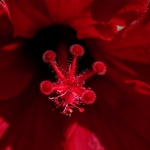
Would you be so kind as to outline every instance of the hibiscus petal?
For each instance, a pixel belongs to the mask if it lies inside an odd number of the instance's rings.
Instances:
[[[9,19],[7,14],[1,5],[0,6],[0,23],[1,21],[0,28],[0,74],[0,100],[4,100],[16,95],[21,92],[24,88],[26,88],[32,76],[33,71],[33,67],[30,67],[28,66],[32,66],[26,59],[22,59],[23,54],[20,53],[24,51],[22,44],[24,40],[22,39],[16,38],[18,39],[13,38],[13,27]]]
[[[129,32],[128,33],[125,38],[119,41],[115,41],[103,43],[94,39],[87,40],[87,44],[94,59],[102,61],[102,60],[106,63],[108,71],[104,77],[95,77],[89,81],[89,85],[96,91],[98,99],[96,103],[83,114],[78,116],[80,125],[72,134],[73,138],[68,137],[69,142],[67,146],[73,144],[81,138],[86,145],[86,134],[90,139],[94,134],[94,138],[99,139],[104,147],[109,150],[116,149],[149,149],[150,145],[150,129],[149,131],[150,122],[149,99],[150,99],[148,91],[150,82],[149,77],[150,54],[149,53],[149,24],[144,25]],[[1,103],[0,115],[5,117],[10,124],[10,129],[2,140],[0,146],[5,148],[9,143],[15,150],[26,149],[61,149],[60,144],[63,138],[64,128],[61,126],[64,126],[65,119],[59,119],[62,117],[56,113],[52,115],[49,111],[50,106],[45,98],[39,94],[38,86],[39,84],[39,80],[35,80],[29,85],[27,91],[5,102]],[[13,52],[11,53],[6,52],[2,55],[15,54]],[[16,65],[14,62],[20,63],[17,58],[17,61],[12,61],[15,67]],[[9,49],[9,45],[4,48]],[[16,52],[17,57],[20,53]],[[18,68],[22,68],[20,64]],[[10,65],[7,60],[8,66]],[[20,85],[16,86],[20,88]],[[34,138],[34,141],[30,140]]]
[[[67,0],[62,0],[64,1],[58,0],[54,1],[54,0],[35,1],[27,0],[18,1],[20,0],[14,0],[8,1],[10,0],[5,0],[7,4],[10,14],[11,19],[15,29],[15,36],[20,35],[27,38],[31,37],[40,29],[47,26],[55,24],[65,24],[70,26],[76,29],[77,31],[85,26],[85,20],[87,24],[87,26],[91,26],[93,23],[89,17],[91,2],[93,2],[93,0],[86,0],[82,1],[78,0],[71,0],[73,1]],[[67,10],[66,8],[67,5]],[[71,22],[76,22],[74,23]]]
[[[66,137],[67,135],[66,140],[64,144],[64,149],[67,150],[105,150],[105,149],[102,145],[99,138],[91,131],[81,126],[76,122],[74,123],[67,129],[66,135]]]
[[[117,26],[123,26],[123,28],[128,27],[132,24],[134,24],[134,25],[141,21],[145,14],[147,13],[148,9],[149,1],[147,0],[142,0],[144,1],[138,0],[132,0],[134,1],[126,0],[116,1],[108,0],[104,1],[100,0],[95,0],[91,12],[92,19],[100,23],[97,24],[93,26],[97,29],[97,30],[103,37],[104,40],[111,40],[116,36],[119,31],[118,29],[117,31]],[[127,29],[122,32],[123,35],[122,36],[125,34]]]
[[[47,12],[46,5],[42,2],[44,1],[37,1],[35,4],[34,2],[29,0],[25,0],[21,1],[22,2],[16,0],[8,1],[6,0],[7,5],[10,13],[11,20],[14,26],[15,32],[15,36],[24,34],[29,35],[26,37],[33,36],[33,32],[35,34],[39,29],[46,26],[50,24],[50,19],[49,21],[46,17]],[[29,7],[32,6],[32,8]]]
[[[102,22],[111,22],[115,23],[119,25],[127,26],[131,24],[134,21],[140,17],[145,11],[147,7],[148,1],[149,0],[142,0],[144,1],[138,0],[122,0],[118,1],[106,0],[104,1],[100,0],[95,0],[92,10],[92,16],[94,20]],[[116,21],[114,22],[111,20],[115,19]]]
[[[149,85],[144,82],[136,80],[126,80],[125,83],[130,84],[132,89],[133,88],[136,90],[134,91],[138,93],[136,94],[141,93],[139,94],[144,95],[148,96],[146,95],[150,96],[150,85]]]
[[[104,1],[94,0],[63,0],[64,1],[58,0],[52,0],[36,1],[25,0],[21,1],[17,0],[5,0],[7,4],[10,14],[11,19],[13,23],[15,30],[15,36],[20,35],[27,38],[31,37],[40,29],[50,25],[59,24],[64,24],[69,26],[73,28],[77,31],[79,38],[84,38],[91,37],[100,38],[104,40],[112,40],[119,31],[116,26],[123,26],[123,28],[128,26],[144,14],[148,5],[148,0],[144,0],[142,1],[138,0],[130,1],[131,0],[123,1],[125,0],[120,1],[116,1],[112,2],[111,0]],[[86,21],[86,26],[84,25]],[[113,8],[112,6],[113,3]],[[66,8],[67,5],[67,10]]]
[[[30,62],[25,58],[22,56],[24,55],[19,52],[22,52],[23,48],[19,47],[19,49],[14,51],[0,51],[0,84],[0,100],[5,100],[20,93],[21,92],[26,88],[29,83],[34,71],[34,68],[31,62]],[[22,59],[23,57],[24,59]]]
[[[0,140],[2,138],[6,131],[9,126],[10,125],[6,122],[4,120],[1,116],[0,119]]]
[[[103,78],[99,77],[96,77],[90,81],[89,85],[94,89],[97,94],[98,98],[95,105],[95,109],[90,108],[83,117],[80,118],[80,124],[85,127],[95,132],[98,137],[100,138],[103,145],[106,149],[112,149],[112,147],[115,149],[149,149],[150,136],[150,132],[149,128],[150,124],[150,108],[149,110],[150,102],[150,93],[149,89],[150,85],[150,77],[149,79],[150,71],[150,48],[149,41],[150,43],[149,32],[150,23],[142,25],[131,31],[125,36],[125,38],[119,41],[115,40],[111,42],[102,42],[90,39],[90,40],[85,41],[90,49],[92,56],[97,60],[102,60],[106,64],[107,70],[106,74]],[[93,118],[90,121],[89,118]]]
[[[0,48],[4,45],[12,40],[13,31],[13,27],[10,21],[6,12],[1,4],[0,5],[0,23],[1,21],[0,26]]]

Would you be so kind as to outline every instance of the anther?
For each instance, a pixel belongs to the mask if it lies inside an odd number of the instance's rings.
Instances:
[[[73,113],[73,109],[70,108],[69,111],[70,114]]]

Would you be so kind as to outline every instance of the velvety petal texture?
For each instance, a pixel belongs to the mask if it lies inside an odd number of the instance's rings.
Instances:
[[[136,0],[119,0],[121,1],[115,0],[104,0],[106,1],[100,0],[95,0],[94,4],[92,8],[92,12],[91,12],[93,19],[97,21],[109,23],[113,23],[124,26],[128,26],[133,22],[139,18],[146,10],[146,7],[147,9],[149,3],[148,0],[142,0],[144,1]],[[106,7],[107,5],[107,9]]]
[[[26,46],[25,46],[23,42],[25,40],[21,38],[14,38],[13,35],[13,31],[14,33],[13,27],[8,17],[8,15],[4,9],[0,3],[0,100],[5,100],[9,98],[18,94],[26,88],[32,76],[33,71],[34,73],[34,68],[31,62],[29,62],[27,58],[23,57],[25,53],[24,52]]]
[[[85,119],[83,119],[82,124],[89,126],[95,130],[96,134],[100,137],[101,141],[106,149],[112,149],[112,147],[116,147],[113,149],[125,149],[134,150],[132,149],[141,150],[141,149],[148,150],[150,147],[150,128],[149,130],[150,122],[150,108],[149,110],[150,102],[150,77],[149,79],[150,71],[150,33],[150,23],[145,25],[141,24],[133,30],[129,32],[122,40],[118,41],[108,42],[104,43],[91,39],[86,41],[87,45],[91,49],[91,53],[96,60],[103,60],[107,65],[107,72],[105,77],[101,79],[95,78],[90,82],[97,94],[99,98],[96,103],[95,108],[88,112],[91,119],[85,123]],[[89,120],[89,117],[86,118]]]
[[[120,30],[118,28],[118,24],[123,29],[139,18],[144,14],[146,9],[148,6],[148,0],[120,0],[122,1],[116,0],[105,0],[107,1],[99,0],[83,0],[85,1],[79,0],[43,0],[45,1],[40,0],[36,1],[26,0],[18,1],[20,0],[5,0],[10,14],[11,19],[15,29],[15,36],[22,36],[27,38],[31,37],[40,29],[47,26],[54,24],[64,24],[69,26],[75,29],[78,34],[78,38],[84,38],[91,37],[100,38],[104,40],[112,40]]]
[[[1,41],[0,42],[1,43],[0,46],[2,49],[2,45],[3,46],[8,43],[9,40],[9,43],[12,39],[14,30],[10,20],[9,19],[7,13],[4,9],[2,4],[0,4],[0,23],[1,21],[0,28],[0,34],[1,32],[0,37]]]
[[[94,132],[91,131],[84,127],[80,125],[76,122],[75,122],[67,129],[66,136],[66,140],[64,144],[64,149],[67,150],[84,150],[82,149],[87,150],[105,150],[105,149],[101,143],[99,139]]]
[[[145,13],[147,13],[147,9],[149,6],[149,1],[147,0],[142,0],[144,1],[138,0],[104,0],[106,1],[100,0],[95,0],[93,6],[91,10],[91,13],[93,20],[100,22],[98,24],[94,25],[95,27],[99,32],[104,40],[112,40],[118,33],[122,35],[120,36],[124,36],[124,35],[128,29],[128,27],[131,27],[140,22],[144,17]],[[123,30],[123,32],[118,32],[121,30]]]
[[[91,15],[89,10],[91,9],[92,4],[93,0],[83,0],[85,1],[77,0],[47,0],[42,1],[42,0],[37,1],[25,0],[20,1],[18,0],[13,0],[9,1],[6,0],[6,3],[9,9],[11,19],[15,29],[15,35],[18,36],[22,36],[27,38],[31,37],[40,29],[47,26],[57,24],[63,24],[68,25],[77,30],[80,38],[87,37],[98,36],[98,33],[92,25],[96,22],[92,20]],[[85,27],[85,23],[86,21],[86,25]],[[89,31],[91,32],[86,32]]]

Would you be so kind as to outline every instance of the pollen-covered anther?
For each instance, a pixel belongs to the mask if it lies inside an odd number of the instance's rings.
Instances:
[[[99,61],[98,61],[94,63],[92,67],[95,72],[100,75],[104,75],[106,72],[106,66],[104,65],[105,64]]]
[[[50,95],[53,91],[53,85],[49,80],[45,80],[40,83],[40,88],[41,92],[45,95]]]
[[[84,48],[78,44],[75,44],[71,46],[70,49],[70,53],[74,55],[75,56],[82,56],[84,53]]]
[[[94,103],[96,99],[96,95],[93,91],[89,90],[87,90],[83,93],[82,98],[82,102],[86,104],[90,104]]]
[[[43,55],[43,61],[47,63],[51,63],[50,62],[55,60],[56,57],[56,53],[51,50],[46,51]]]

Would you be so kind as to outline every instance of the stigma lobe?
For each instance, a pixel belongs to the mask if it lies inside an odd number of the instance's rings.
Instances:
[[[51,63],[50,62],[55,60],[56,56],[56,54],[51,50],[49,50],[45,52],[43,56],[43,61],[47,63]]]
[[[75,56],[82,56],[84,54],[84,50],[83,47],[77,44],[75,44],[71,46],[70,49],[70,53]]]
[[[43,81],[40,83],[40,89],[42,93],[46,95],[50,95],[51,94],[53,90],[53,86],[51,82],[47,80]]]

